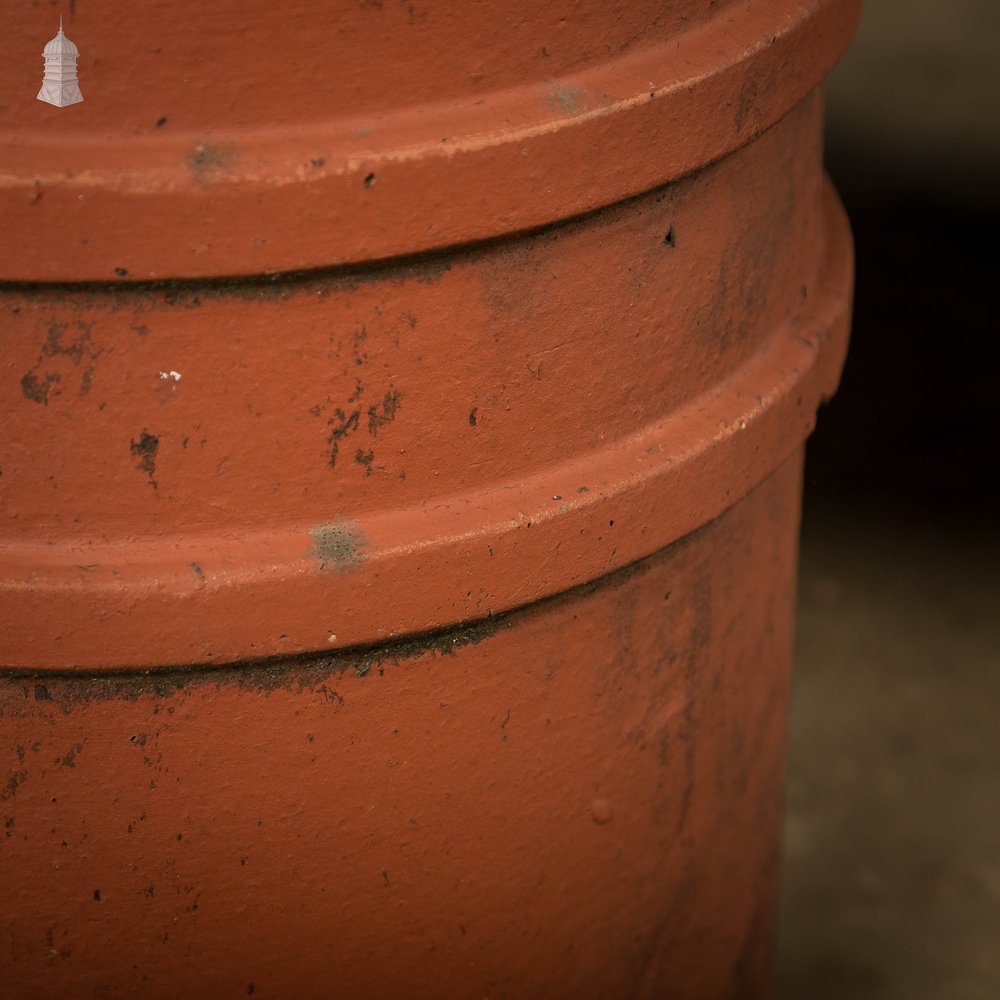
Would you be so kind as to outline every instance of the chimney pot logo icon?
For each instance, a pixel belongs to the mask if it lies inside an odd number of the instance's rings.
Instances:
[[[76,45],[63,34],[61,15],[58,34],[46,44],[43,50],[45,65],[43,82],[36,99],[61,107],[81,102],[83,98],[78,84],[76,63],[79,53]]]

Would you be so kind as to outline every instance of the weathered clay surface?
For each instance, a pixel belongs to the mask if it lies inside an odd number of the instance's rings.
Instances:
[[[24,80],[37,80],[40,46],[54,28],[50,6],[33,6],[8,24],[0,93],[12,95],[0,126],[0,212],[9,225],[0,235],[0,278],[29,281],[125,281],[283,272],[409,254],[547,224],[650,190],[747,144],[821,83],[851,36],[860,0],[771,0],[766,4],[713,0],[645,0],[582,6],[562,0],[542,7],[530,0],[494,5],[342,0],[320,6],[306,0],[252,6],[237,0],[173,7],[136,6],[125,15],[116,0],[92,0],[66,24],[82,53],[79,69],[89,100],[66,111],[16,102]]]
[[[1,989],[12,996],[521,997],[763,997],[768,993],[801,456],[818,404],[835,389],[846,345],[851,279],[850,234],[821,168],[821,82],[854,27],[854,0],[600,5],[435,5],[383,3],[189,5],[191,18],[127,15],[96,3],[68,28],[81,47],[87,101],[63,110],[65,129],[19,110],[0,127],[0,210],[7,221],[0,252],[0,745],[8,759],[0,777]],[[134,70],[164,56],[204,76],[165,74],[136,97]],[[126,54],[100,61],[99,28]],[[240,44],[215,46],[220,27],[232,23]]]
[[[835,387],[846,331],[850,254],[843,219],[820,175],[820,103],[813,96],[745,150],[682,182],[535,235],[399,265],[250,282],[17,289],[0,297],[7,372],[0,417],[11,430],[0,443],[5,519],[0,564],[0,601],[7,612],[0,661],[11,668],[140,667],[230,661],[378,642],[480,618],[576,585],[665,546],[729,507],[803,440],[820,399]]]
[[[766,995],[774,897],[800,466],[794,458],[742,503],[693,537],[588,587],[508,614],[481,632],[327,660],[186,674],[0,680],[5,780],[0,795],[4,895],[0,966],[18,996],[113,996],[243,996],[354,997],[746,997]]]

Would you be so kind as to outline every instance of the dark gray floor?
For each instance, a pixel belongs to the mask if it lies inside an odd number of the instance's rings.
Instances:
[[[863,1000],[996,1000],[1000,997],[1000,561],[1000,543],[987,522],[936,521],[834,505],[807,512],[803,536],[796,674],[793,698],[784,877],[778,960],[778,1000],[852,998]]]
[[[852,219],[857,249],[857,281],[852,344],[840,392],[820,417],[808,451],[797,667],[793,700],[784,879],[778,962],[780,1000],[1000,1000],[1000,377],[1000,332],[994,244],[1000,221],[996,0],[866,0],[856,41],[829,80],[827,163]]]

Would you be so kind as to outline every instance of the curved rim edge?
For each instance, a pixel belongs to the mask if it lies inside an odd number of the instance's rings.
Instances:
[[[0,212],[8,221],[0,282],[107,281],[113,283],[281,273],[392,258],[537,228],[621,200],[684,176],[730,153],[779,120],[824,78],[850,40],[859,15],[860,0],[777,0],[767,5],[728,4],[711,21],[667,42],[572,76],[493,94],[485,100],[402,109],[362,137],[349,121],[339,121],[295,129],[45,147],[0,136]],[[614,149],[613,157],[594,157],[592,149]],[[72,253],[53,254],[56,246],[72,247]]]
[[[846,350],[854,267],[849,225],[829,181],[824,190],[825,247],[808,317],[794,317],[774,332],[760,351],[722,383],[634,435],[517,482],[493,484],[471,496],[431,498],[419,507],[377,513],[358,522],[330,521],[308,527],[230,539],[183,538],[132,541],[126,546],[6,549],[0,567],[0,667],[19,670],[132,669],[236,662],[368,645],[485,618],[587,582],[668,546],[721,514],[762,482],[811,432],[818,406],[835,391]]]

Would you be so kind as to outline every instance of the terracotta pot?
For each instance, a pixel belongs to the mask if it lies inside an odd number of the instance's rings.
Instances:
[[[802,449],[820,401],[835,389],[846,344],[852,261],[847,225],[821,170],[821,99],[816,88],[847,42],[858,12],[852,0],[594,5],[364,3],[248,5],[228,1],[129,11],[98,1],[64,25],[78,52],[82,102],[61,108],[34,101],[50,11],[25,14],[0,72],[5,94],[33,73],[0,134],[2,408],[0,594],[0,730],[9,773],[0,793],[4,898],[0,974],[10,996],[691,997],[766,996],[769,984]]]

